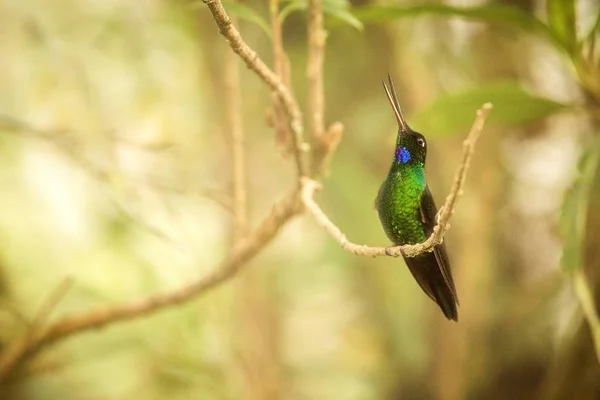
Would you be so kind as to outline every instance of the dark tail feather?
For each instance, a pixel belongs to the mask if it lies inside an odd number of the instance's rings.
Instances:
[[[458,321],[458,315],[457,308],[458,300],[452,276],[448,266],[444,265],[439,265],[438,262],[443,264],[448,259],[442,254],[445,250],[436,248],[433,252],[424,253],[414,258],[405,257],[404,259],[412,274],[424,292],[433,300],[437,303],[446,317],[451,320]]]

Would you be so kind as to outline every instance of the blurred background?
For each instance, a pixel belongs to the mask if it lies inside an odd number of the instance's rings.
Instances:
[[[417,1],[325,0],[327,44],[325,67],[326,123],[342,122],[346,128],[317,201],[351,241],[376,246],[388,245],[372,203],[391,163],[397,123],[380,84],[391,73],[409,124],[428,138],[428,183],[439,205],[444,200],[461,156],[462,143],[477,110],[486,101],[494,104],[446,240],[460,298],[459,323],[449,322],[417,286],[401,259],[359,257],[346,252],[308,217],[295,218],[239,276],[198,299],[147,316],[78,335],[50,347],[31,360],[0,397],[25,400],[178,399],[600,399],[600,369],[591,331],[579,301],[589,294],[587,305],[600,304],[600,144],[599,6],[595,0]],[[69,286],[44,321],[173,289],[204,275],[229,253],[232,241],[230,136],[224,107],[225,67],[230,51],[203,2],[147,0],[142,2],[78,0],[0,0],[0,353],[15,340],[27,334],[47,299],[59,288]],[[294,164],[270,125],[271,94],[264,84],[239,61],[250,224],[254,226],[295,182]],[[306,108],[306,0],[283,0],[278,4],[294,93]],[[273,40],[268,1],[252,0],[224,5],[237,18],[244,38],[270,66],[273,61]],[[600,326],[594,329],[600,346]]]

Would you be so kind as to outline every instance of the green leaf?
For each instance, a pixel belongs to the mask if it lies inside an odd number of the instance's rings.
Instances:
[[[583,269],[577,269],[572,275],[572,279],[574,291],[579,301],[582,310],[589,324],[596,352],[596,358],[600,364],[600,319],[597,312],[595,302],[593,290],[588,280],[585,276]]]
[[[442,4],[435,4],[404,5],[375,5],[356,8],[353,12],[356,17],[363,22],[376,22],[406,17],[412,17],[424,15],[434,15],[452,17],[461,17],[471,20],[501,25],[513,28],[537,35],[559,48],[564,50],[564,43],[557,38],[552,30],[536,17],[515,6],[499,3],[492,3],[470,7],[458,7]]]
[[[270,38],[272,34],[270,26],[264,18],[252,8],[245,4],[240,2],[234,1],[223,1],[224,6],[229,14],[237,17],[243,20],[253,23],[258,25]]]
[[[307,1],[305,0],[299,0],[295,1],[290,1],[285,3],[289,3],[284,7],[283,7],[279,14],[279,17],[282,23],[283,23],[288,16],[292,13],[298,11],[306,10],[307,8]]]
[[[349,4],[347,0],[323,0],[322,6],[324,14],[339,20],[359,30],[363,30],[363,25],[361,21],[352,14],[349,10]],[[308,7],[308,0],[293,0],[284,2],[288,4],[280,11],[280,17],[282,21],[290,14],[295,11],[306,10]]]
[[[351,26],[360,31],[363,30],[363,26],[362,22],[355,17],[349,10],[345,9],[338,9],[336,10],[332,10],[330,11],[324,10],[325,14],[328,14],[333,17],[341,21],[346,23]]]
[[[589,41],[593,40],[593,36],[597,33],[600,33],[600,7],[597,12],[597,14],[596,19],[594,24],[589,31],[584,37]]]
[[[358,30],[362,30],[363,28],[362,22],[355,17],[349,10],[349,4],[347,0],[323,0],[323,12],[327,15],[329,15],[342,21],[350,25]]]
[[[487,125],[517,125],[535,122],[568,106],[547,99],[529,94],[518,83],[511,81],[500,81],[491,83],[481,84],[462,92],[443,95],[434,100],[430,105],[419,111],[409,119],[415,128],[428,134],[446,134],[467,132],[474,119],[475,111],[488,101],[494,105],[494,111],[490,115]]]
[[[571,54],[575,51],[577,46],[576,27],[576,17],[574,0],[547,0],[547,5],[548,23],[556,38],[561,41],[565,49]]]
[[[582,267],[582,256],[586,225],[588,206],[594,180],[594,175],[598,168],[598,163],[600,159],[600,141],[596,140],[595,144],[589,147],[582,155],[579,164],[579,176],[568,194],[566,194],[563,203],[561,215],[561,230],[564,243],[563,252],[561,260],[561,267],[566,272],[574,272]]]

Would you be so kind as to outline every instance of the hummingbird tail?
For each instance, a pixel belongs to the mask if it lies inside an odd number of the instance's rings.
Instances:
[[[446,265],[442,265],[446,260],[438,254],[445,250],[436,248],[433,252],[424,253],[416,257],[411,258],[405,257],[404,259],[409,269],[423,291],[434,301],[438,304],[447,319],[458,321],[458,313],[457,309],[458,301],[451,272]]]

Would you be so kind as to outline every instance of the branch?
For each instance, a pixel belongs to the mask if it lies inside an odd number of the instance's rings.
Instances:
[[[226,52],[224,61],[225,65],[224,79],[225,93],[225,126],[230,135],[231,182],[231,190],[233,218],[233,244],[238,243],[241,238],[247,233],[247,202],[244,149],[244,134],[241,116],[241,92],[238,59],[233,52]]]
[[[72,278],[64,278],[59,284],[49,295],[46,300],[45,300],[36,314],[36,315],[31,326],[30,330],[31,334],[41,327],[49,317],[52,312],[58,304],[64,297],[71,286],[73,282]]]
[[[320,225],[346,250],[357,255],[378,256],[390,255],[396,257],[401,255],[407,257],[414,257],[425,252],[430,252],[437,245],[442,243],[445,234],[449,228],[448,222],[453,213],[458,198],[461,194],[477,140],[481,133],[488,114],[492,107],[491,103],[486,103],[477,112],[475,121],[468,135],[463,144],[463,154],[461,163],[457,169],[451,191],[438,215],[438,220],[432,234],[425,242],[412,245],[404,245],[387,248],[381,247],[370,247],[349,242],[341,230],[334,224],[314,201],[314,193],[319,187],[319,183],[305,178],[302,193],[302,200],[306,208]]]
[[[309,0],[308,19],[308,56],[307,65],[309,125],[313,136],[313,149],[311,163],[311,171],[315,180],[326,173],[330,158],[340,141],[344,126],[339,122],[334,123],[326,131],[324,120],[325,100],[324,91],[323,72],[326,36],[326,32],[323,26],[323,19],[322,0]]]
[[[294,135],[294,150],[299,178],[308,176],[308,170],[304,155],[304,152],[308,151],[309,147],[304,141],[303,130],[302,114],[297,102],[288,89],[283,83],[280,77],[267,66],[259,57],[244,41],[239,32],[233,25],[220,0],[203,0],[211,12],[221,34],[227,39],[232,50],[242,58],[248,67],[254,71],[269,87],[279,95],[290,119],[290,126],[291,130]]]
[[[342,123],[338,121],[333,123],[324,133],[313,148],[312,155],[312,165],[311,165],[314,179],[318,179],[327,174],[329,165],[343,134],[344,127]]]
[[[47,346],[66,339],[72,335],[100,328],[113,323],[140,317],[160,309],[180,304],[205,293],[236,275],[242,266],[251,259],[266,245],[270,242],[282,226],[295,215],[301,211],[301,205],[298,191],[294,190],[279,202],[275,203],[270,214],[261,224],[258,229],[236,246],[231,255],[210,273],[194,282],[173,291],[154,295],[117,306],[102,308],[66,317],[52,324],[38,329],[26,337],[17,341],[4,351],[0,358],[0,383],[5,382],[14,375],[25,361]]]
[[[37,128],[30,124],[17,118],[4,114],[0,114],[0,130],[12,134],[16,133],[26,135],[37,139],[44,140],[53,145],[63,154],[85,171],[88,174],[98,181],[106,186],[111,180],[111,176],[110,171],[101,168],[95,165],[86,158],[74,136],[64,131],[46,130]],[[175,247],[179,247],[174,239],[159,228],[141,218],[132,210],[122,204],[112,196],[107,195],[108,201],[112,203],[116,210],[138,228],[156,237],[169,243]],[[227,210],[230,210],[224,203],[212,198]]]
[[[46,130],[37,128],[30,124],[24,121],[6,114],[0,114],[0,131],[12,134],[19,134],[48,141],[81,167],[89,174],[100,181],[110,181],[110,176],[109,172],[102,169],[89,162],[84,156],[82,150],[73,135],[63,130]]]
[[[325,130],[324,123],[324,105],[323,70],[326,33],[323,27],[323,21],[322,4],[321,0],[309,0],[308,17],[308,57],[307,64],[309,125],[313,136],[317,142],[323,135]]]
[[[291,93],[290,70],[289,60],[286,55],[283,43],[282,27],[282,23],[279,12],[279,0],[269,0],[269,10],[272,29],[273,53],[273,67],[274,71],[281,79]],[[293,150],[293,145],[294,135],[290,132],[281,100],[277,93],[272,92],[272,98],[273,108],[272,121],[276,136],[276,142],[280,147],[285,155]]]

